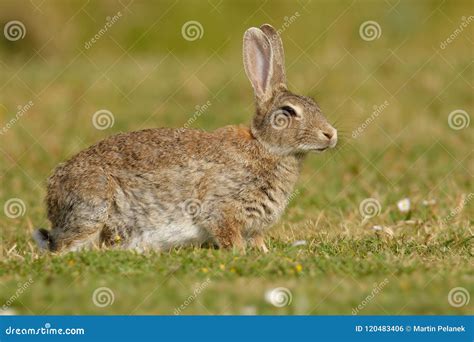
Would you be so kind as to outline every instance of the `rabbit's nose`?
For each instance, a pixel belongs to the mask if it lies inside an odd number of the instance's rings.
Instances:
[[[323,131],[322,132],[322,133],[328,140],[329,147],[333,147],[336,145],[337,141],[337,131],[335,128],[331,127]]]
[[[337,130],[334,128],[330,126],[321,131],[324,136],[329,140],[331,140],[335,138],[337,139]]]
[[[322,132],[324,133],[322,134],[330,140],[332,138],[333,134],[333,132]]]

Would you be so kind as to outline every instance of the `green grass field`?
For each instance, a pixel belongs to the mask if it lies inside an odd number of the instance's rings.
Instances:
[[[144,2],[123,0],[123,4],[112,2],[56,2],[37,4],[27,1],[1,1],[0,24],[19,19],[26,28],[25,38],[13,41],[0,37],[0,208],[0,307],[17,314],[361,314],[473,314],[474,296],[473,124],[447,120],[451,112],[468,121],[474,113],[473,79],[474,20],[470,1],[316,1],[220,2],[216,1]],[[284,215],[266,239],[270,254],[249,250],[245,255],[214,249],[181,249],[159,254],[110,251],[94,251],[63,255],[40,254],[30,236],[36,227],[49,227],[44,204],[45,182],[54,167],[82,149],[114,133],[153,127],[191,127],[210,130],[229,124],[248,124],[253,112],[252,90],[242,68],[241,39],[246,28],[268,22],[279,29],[285,46],[289,84],[293,91],[315,97],[331,122],[338,128],[341,137],[337,150],[307,157],[295,196]],[[103,108],[113,113],[114,125],[101,131],[93,126],[93,114]],[[202,37],[192,41],[182,38],[181,27],[192,19],[202,24]],[[380,28],[374,40],[363,40],[358,30],[365,21],[375,21]],[[381,206],[377,215],[364,219],[359,207],[369,198]],[[121,17],[87,49],[85,44],[120,10]],[[270,304],[269,290],[285,287],[282,306]],[[411,201],[410,211],[401,213],[396,203],[405,197]],[[94,291],[106,287],[103,297]],[[305,245],[292,246],[302,239]]]

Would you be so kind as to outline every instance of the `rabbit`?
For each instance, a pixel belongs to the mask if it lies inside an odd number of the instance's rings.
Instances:
[[[334,148],[337,142],[337,131],[326,119],[313,99],[291,93],[287,88],[282,41],[273,26],[264,23],[260,28],[250,27],[243,36],[243,57],[245,72],[254,90],[256,109],[250,126],[226,126],[211,132],[185,128],[175,129],[167,128],[147,129],[114,135],[80,152],[65,163],[60,164],[48,180],[46,201],[48,217],[52,226],[52,230],[38,229],[34,235],[39,247],[54,252],[66,252],[97,248],[167,251],[176,247],[212,244],[219,248],[245,251],[246,246],[268,252],[263,235],[280,218],[294,190],[303,160],[308,153]]]

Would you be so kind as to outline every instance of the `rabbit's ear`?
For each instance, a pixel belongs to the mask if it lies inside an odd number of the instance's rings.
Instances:
[[[276,30],[272,26],[268,24],[263,24],[260,28],[265,34],[269,40],[271,44],[274,57],[273,60],[273,77],[272,81],[273,87],[286,89],[287,87],[286,81],[285,62],[283,45],[280,37]]]
[[[244,33],[243,52],[243,56],[245,71],[254,89],[255,94],[259,102],[263,103],[267,101],[271,98],[272,92],[273,58],[273,53],[270,42],[265,34],[259,28],[250,28]]]

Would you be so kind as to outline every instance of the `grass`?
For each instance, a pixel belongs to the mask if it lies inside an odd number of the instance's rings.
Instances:
[[[105,2],[62,6],[42,5],[41,12],[28,11],[30,1],[23,4],[7,3],[0,16],[3,21],[21,18],[29,30],[24,40],[0,43],[0,124],[3,128],[14,117],[18,106],[33,101],[33,106],[0,136],[0,205],[15,197],[25,204],[24,214],[13,219],[0,210],[0,304],[19,314],[196,314],[351,314],[359,305],[358,314],[467,314],[473,312],[473,300],[458,308],[449,304],[448,293],[459,286],[474,294],[473,246],[473,126],[454,131],[448,124],[448,114],[459,108],[473,116],[472,24],[443,50],[440,46],[472,8],[467,2],[403,1],[397,4],[366,2],[295,2],[222,4],[213,12],[212,3],[193,4],[194,12],[189,12],[189,3],[132,3],[121,20],[88,51],[83,46],[104,24],[104,17],[115,13],[122,8]],[[282,33],[286,51],[289,83],[292,90],[315,97],[342,135],[337,152],[307,157],[297,188],[298,194],[291,202],[285,214],[266,239],[271,252],[265,255],[250,249],[244,256],[228,251],[186,248],[158,254],[109,251],[94,251],[63,255],[39,254],[30,237],[35,227],[48,227],[44,204],[45,180],[55,166],[82,149],[114,133],[158,126],[182,127],[194,116],[191,127],[210,130],[224,125],[248,123],[253,112],[251,90],[243,72],[240,53],[242,32],[249,26],[269,22],[279,28],[296,10],[302,15]],[[204,37],[191,43],[181,38],[181,24],[192,19],[202,22]],[[368,42],[359,38],[359,25],[366,20],[376,20],[382,28],[381,38]],[[269,290],[282,287],[291,291],[291,304],[276,308],[265,299]],[[94,129],[92,115],[101,108],[113,112],[115,124],[106,130]],[[103,307],[95,305],[92,299],[95,289],[107,286],[114,294],[113,304]],[[380,202],[380,214],[364,220],[358,206],[369,197]],[[388,104],[355,139],[352,134],[385,100]],[[409,213],[400,212],[396,203],[406,197],[412,202]],[[195,116],[196,107],[208,103],[212,103],[202,114]],[[305,245],[293,247],[294,241],[305,240]]]

